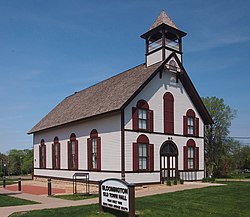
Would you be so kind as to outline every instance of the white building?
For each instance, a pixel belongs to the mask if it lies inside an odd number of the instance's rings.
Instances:
[[[146,62],[79,92],[67,97],[49,113],[34,127],[30,130],[29,134],[33,134],[34,150],[34,177],[49,177],[57,179],[72,179],[74,172],[88,172],[91,182],[110,178],[120,178],[131,183],[159,183],[168,179],[181,178],[185,180],[201,180],[204,176],[204,125],[212,124],[212,120],[196,90],[182,64],[182,38],[187,34],[179,30],[163,10],[151,27],[149,31],[141,36],[146,42]]]

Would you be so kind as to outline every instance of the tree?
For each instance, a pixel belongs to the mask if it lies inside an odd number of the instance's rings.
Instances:
[[[202,99],[205,105],[213,120],[214,124],[207,125],[205,128],[205,157],[206,167],[209,174],[210,175],[220,176],[222,172],[222,168],[226,166],[225,161],[229,160],[227,157],[230,150],[230,143],[233,145],[232,140],[228,141],[227,138],[229,134],[229,128],[231,124],[232,119],[236,116],[236,111],[229,106],[225,104],[223,99],[220,99],[216,97],[207,97]]]
[[[9,163],[8,170],[9,174],[12,175],[28,174],[32,172],[33,153],[33,151],[28,149],[20,150],[13,149],[8,152],[8,159]]]

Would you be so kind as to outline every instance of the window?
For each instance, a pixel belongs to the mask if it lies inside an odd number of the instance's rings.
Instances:
[[[39,148],[40,163],[39,161],[40,165],[40,168],[46,168],[46,147],[45,142],[42,138]]]
[[[199,147],[196,147],[195,141],[191,139],[189,139],[186,145],[185,147],[184,145],[184,170],[199,170]]]
[[[174,98],[172,94],[168,92],[166,93],[165,93],[163,97],[164,103],[164,132],[167,134],[174,134]]]
[[[52,168],[55,169],[60,169],[60,145],[58,137],[55,137],[54,139],[54,143],[52,145]]]
[[[147,170],[147,160],[148,162],[147,156],[148,158],[147,153],[147,144],[140,144],[138,145],[139,149],[139,157],[138,155],[139,161],[139,170]]]
[[[73,170],[78,170],[78,141],[76,140],[76,136],[73,132],[70,137],[70,141],[68,141],[68,169]]]
[[[188,123],[188,134],[190,135],[194,135],[194,118],[192,117],[187,117]]]
[[[192,109],[190,109],[186,112],[186,116],[183,117],[183,130],[184,135],[196,136],[197,138],[199,135],[199,118],[196,118],[195,113]]]
[[[149,143],[148,137],[145,135],[140,135],[138,138],[136,143],[133,143],[133,171],[153,171],[154,169],[154,145]]]
[[[138,127],[139,129],[143,129],[147,130],[147,110],[143,109],[138,109]]]
[[[188,169],[194,169],[194,147],[188,147]]]
[[[90,138],[87,139],[88,153],[88,170],[93,170],[100,171],[101,169],[101,139],[102,138],[98,137],[98,133],[96,129],[93,129],[90,134]]]
[[[133,128],[133,130],[137,130],[148,131],[153,132],[153,111],[149,109],[148,103],[144,100],[139,100],[137,103],[136,107],[133,107],[132,110]]]

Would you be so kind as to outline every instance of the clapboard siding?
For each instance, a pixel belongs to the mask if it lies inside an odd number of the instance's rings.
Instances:
[[[34,164],[35,168],[39,167],[39,147],[41,139],[45,139],[46,149],[46,168],[52,168],[52,147],[53,141],[55,136],[57,136],[61,145],[61,169],[68,169],[68,162],[67,143],[69,139],[71,133],[75,133],[78,141],[78,149],[79,169],[86,170],[87,168],[87,138],[89,138],[90,133],[92,129],[96,129],[98,132],[98,136],[101,137],[101,152],[102,170],[121,170],[120,159],[120,147],[121,142],[120,140],[121,136],[120,127],[120,116],[121,115],[118,114],[107,117],[74,125],[70,125],[66,127],[57,129],[53,129],[39,133],[34,133]]]
[[[163,102],[163,97],[166,92],[170,92],[174,98],[174,134],[183,134],[183,117],[190,108],[194,110],[196,115],[199,119],[199,136],[202,137],[204,136],[204,126],[201,118],[197,110],[189,97],[180,81],[176,84],[176,77],[175,73],[166,70],[162,74],[162,78],[160,79],[159,75],[155,76],[149,84],[137,95],[125,109],[125,129],[132,129],[132,122],[131,118],[132,112],[132,108],[136,106],[136,104],[139,100],[143,99],[147,101],[150,109],[154,111],[154,132],[164,132],[164,116],[163,111],[164,107]]]

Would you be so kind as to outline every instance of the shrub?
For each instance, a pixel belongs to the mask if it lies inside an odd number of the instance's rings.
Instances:
[[[167,186],[171,186],[172,184],[170,180],[169,180],[166,182]]]
[[[184,180],[182,179],[180,179],[180,184],[184,184]]]
[[[203,177],[202,182],[207,182],[214,183],[215,182],[215,178],[211,177],[206,177],[208,178],[204,178]]]
[[[174,180],[173,183],[175,185],[177,185],[177,180]]]

